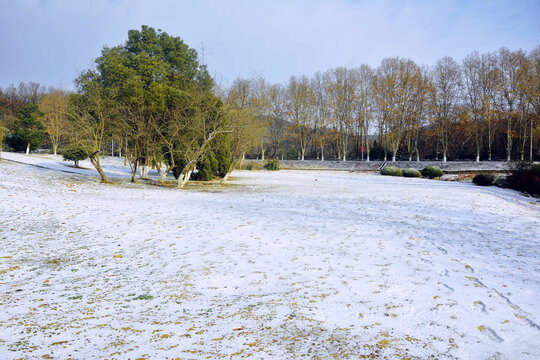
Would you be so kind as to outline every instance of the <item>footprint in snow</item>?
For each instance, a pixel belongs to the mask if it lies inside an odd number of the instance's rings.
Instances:
[[[482,301],[474,301],[474,305],[475,309],[480,309],[483,313],[487,313],[486,306]]]
[[[448,277],[449,275],[448,269],[447,271],[446,269],[438,274],[440,274],[440,276],[444,276]]]
[[[473,284],[477,287],[486,287],[479,279],[474,277],[466,276],[467,279],[473,282]]]
[[[441,284],[449,290],[451,291],[449,292],[454,292],[454,288],[450,287],[450,286],[444,283],[439,283]]]
[[[537,329],[538,330],[540,330],[540,326],[533,321],[531,320],[526,316],[520,314],[514,313],[514,316],[524,321],[530,326]]]
[[[448,253],[447,250],[441,247],[437,247],[437,249],[441,251],[443,254],[447,254]]]
[[[492,329],[483,325],[479,325],[481,326],[478,326],[478,330],[489,338],[493,341],[499,343],[503,342],[504,340]]]

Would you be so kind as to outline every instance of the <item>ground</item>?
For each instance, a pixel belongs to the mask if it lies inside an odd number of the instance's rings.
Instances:
[[[72,169],[75,173],[60,172],[64,164],[49,159],[2,154],[4,158],[41,166],[37,167],[8,161],[0,162],[0,352],[2,359],[34,358],[179,359],[296,359],[424,358],[455,359],[532,359],[540,357],[540,208],[536,200],[512,191],[454,182],[386,177],[345,171],[235,171],[230,186],[208,186],[181,191],[143,183],[132,185],[122,180],[122,164],[117,159],[104,161],[115,184],[98,184],[95,171]]]

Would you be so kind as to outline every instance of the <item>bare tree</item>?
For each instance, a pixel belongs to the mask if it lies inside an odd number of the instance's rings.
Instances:
[[[325,146],[328,140],[329,114],[330,111],[328,95],[326,91],[325,81],[325,76],[318,72],[313,75],[310,85],[313,93],[314,111],[314,129],[316,145],[319,151],[317,151],[317,158],[324,162],[325,159]]]
[[[420,68],[410,59],[401,59],[396,57],[384,59],[377,71],[374,80],[374,88],[375,100],[379,118],[381,122],[380,128],[384,135],[385,141],[392,151],[392,161],[396,162],[396,156],[403,138],[406,127],[406,121],[411,117],[415,106],[411,106],[411,102],[417,89],[417,84],[422,77]]]
[[[519,77],[521,78],[520,84],[522,91],[526,96],[535,114],[537,119],[540,115],[540,46],[537,46],[529,55],[526,69],[524,76]],[[534,130],[534,122],[535,116],[529,116],[530,123],[529,160],[533,162],[533,143],[535,131]]]
[[[341,151],[340,158],[346,162],[349,149],[349,142],[352,134],[355,117],[356,85],[356,78],[354,72],[343,67],[339,67],[327,72],[326,91],[328,97],[329,111],[336,126]]]
[[[356,83],[355,100],[356,110],[355,108],[357,133],[360,138],[362,150],[361,150],[363,158],[364,150],[365,150],[366,156],[366,161],[370,162],[370,146],[368,137],[373,110],[373,89],[372,87],[374,75],[374,71],[367,65],[362,65],[355,70],[356,78]]]
[[[411,80],[412,91],[410,99],[406,104],[405,119],[406,128],[405,131],[405,137],[407,149],[409,156],[409,161],[411,161],[414,153],[418,162],[420,158],[418,146],[418,140],[420,132],[425,122],[428,111],[428,97],[431,87],[431,83],[426,69],[417,69],[419,70]]]
[[[107,183],[107,178],[101,166],[99,157],[103,143],[107,138],[116,115],[117,104],[114,101],[112,96],[95,82],[80,83],[80,86],[84,88],[84,92],[72,94],[70,98],[70,102],[68,110],[68,117],[74,130],[74,142],[85,149],[89,155],[89,159],[98,172],[101,178],[101,182]]]
[[[313,106],[313,94],[309,85],[309,79],[304,76],[299,78],[293,77],[290,78],[287,90],[287,111],[288,115],[291,120],[293,133],[299,147],[301,161],[303,161],[305,157],[305,152],[307,147],[311,140],[312,134],[311,128],[312,124]]]
[[[501,103],[505,106],[501,109],[504,112],[507,120],[506,124],[507,140],[506,148],[507,150],[507,161],[511,161],[511,154],[513,142],[513,129],[515,125],[517,100],[518,100],[519,80],[521,74],[522,74],[520,70],[526,61],[526,54],[522,51],[511,51],[506,48],[501,48],[498,53],[498,57],[499,63],[501,88],[500,95],[505,102]]]
[[[257,111],[258,101],[254,96],[252,89],[252,80],[244,79],[237,79],[230,88],[225,99],[225,104],[228,120],[227,131],[228,129],[231,139],[231,161],[228,169],[220,184],[224,184],[228,179],[232,172],[242,160],[246,152],[258,144],[265,129],[259,120],[256,115]]]
[[[68,132],[68,128],[66,116],[67,99],[65,93],[59,90],[55,90],[43,96],[42,96],[39,102],[40,111],[44,114],[43,118],[43,122],[46,131],[49,136],[53,149],[55,155],[57,155],[57,150],[62,138],[66,136]]]
[[[450,57],[445,57],[437,61],[431,72],[432,89],[431,96],[431,104],[432,108],[434,129],[438,135],[442,146],[443,156],[443,161],[447,162],[447,155],[453,124],[458,120],[458,111],[461,94],[461,70],[458,64]]]
[[[286,89],[280,84],[273,85],[270,85],[267,89],[267,104],[269,109],[268,112],[270,122],[269,125],[269,134],[271,142],[274,146],[274,155],[281,157],[282,160],[284,156],[283,140],[285,136],[286,124],[286,105],[287,97]]]
[[[258,133],[260,137],[259,142],[261,153],[261,159],[264,160],[268,143],[269,131],[270,124],[272,120],[271,113],[271,108],[268,90],[268,85],[264,79],[259,77],[249,80],[249,89],[250,93],[249,100],[253,106],[252,108],[257,119],[260,123],[260,131]]]
[[[463,61],[463,66],[464,94],[465,102],[473,128],[476,146],[476,162],[480,162],[480,155],[482,140],[482,124],[483,100],[481,90],[481,57],[477,52],[473,52],[465,57]]]

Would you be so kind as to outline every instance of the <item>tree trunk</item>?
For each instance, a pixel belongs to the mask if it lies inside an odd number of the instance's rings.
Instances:
[[[511,121],[511,117],[508,117],[507,124],[507,142],[506,146],[507,154],[507,160],[508,162],[511,161],[511,157],[512,139],[512,135],[511,130],[512,126]]]
[[[207,145],[213,140],[214,136],[221,132],[216,133],[210,133],[208,137],[197,151],[193,157],[184,168],[181,173],[178,179],[178,183],[177,188],[183,189],[185,185],[189,180],[192,173],[198,161],[202,156]]]
[[[55,157],[57,155],[57,151],[58,145],[54,144],[56,145],[53,145],[53,149]]]
[[[370,162],[370,152],[369,141],[366,135],[366,162]]]
[[[132,164],[130,160],[130,165],[132,168],[131,181],[133,183],[135,183],[136,178],[137,168],[138,162],[136,161],[133,162],[133,165],[131,165]]]
[[[30,143],[28,143],[27,146],[26,151],[26,155],[29,155],[30,149]]]
[[[128,141],[126,137],[125,141],[125,145],[124,158],[124,166],[127,166],[128,158]]]
[[[228,180],[231,174],[237,166],[239,162],[239,160],[232,160],[227,172],[220,182],[219,184],[221,185],[225,184]]]
[[[186,171],[181,173],[179,178],[178,181],[178,188],[183,189],[185,185],[189,180],[193,170],[188,170]]]
[[[139,174],[140,178],[144,179],[148,179],[148,174],[150,169],[149,162],[150,162],[149,157],[146,157],[140,164]]]
[[[95,167],[99,174],[101,178],[101,183],[108,183],[106,176],[102,168],[101,167],[99,159],[99,150],[89,155],[89,158],[93,166]]]
[[[491,129],[491,125],[489,125],[488,128],[488,161],[491,161],[492,159],[492,146]],[[489,124],[491,124],[491,120],[490,119]]]

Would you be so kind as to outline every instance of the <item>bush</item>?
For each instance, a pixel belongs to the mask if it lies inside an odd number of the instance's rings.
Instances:
[[[254,169],[254,166],[252,162],[251,162],[247,164],[245,168],[245,169],[250,171]]]
[[[532,174],[538,177],[540,177],[540,164],[538,163],[533,163],[531,166],[531,170]]]
[[[218,138],[215,140],[214,149],[214,154],[218,164],[217,171],[217,175],[221,178],[225,176],[229,170],[231,163],[231,134],[220,134]]]
[[[490,186],[494,184],[495,180],[495,179],[494,175],[488,174],[477,174],[472,180],[474,184],[481,186]]]
[[[269,170],[279,170],[280,166],[280,162],[279,159],[271,159],[266,162],[264,166],[264,169]]]
[[[421,177],[421,175],[420,171],[417,170],[412,168],[408,168],[410,169],[402,170],[404,171],[402,173],[404,177]]]
[[[191,179],[195,180],[204,181],[211,181],[218,172],[219,163],[215,156],[214,152],[210,151],[209,150],[197,164],[197,172],[192,174]]]
[[[399,168],[395,166],[387,166],[380,171],[381,175],[396,176],[402,176],[402,170]]]
[[[82,148],[76,146],[72,146],[63,151],[63,160],[68,161],[74,161],[75,165],[75,167],[79,168],[79,161],[84,160],[88,158],[88,154],[86,150]]]
[[[422,176],[431,179],[440,177],[444,175],[444,173],[439,167],[433,166],[426,166],[421,172]]]
[[[532,169],[525,170],[521,169],[513,171],[513,173],[507,177],[505,181],[498,185],[502,187],[510,188],[519,191],[531,194],[532,195],[540,196],[540,177],[533,173]]]

